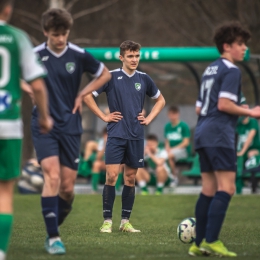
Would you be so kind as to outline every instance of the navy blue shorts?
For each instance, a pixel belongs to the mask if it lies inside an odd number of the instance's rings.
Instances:
[[[220,147],[206,147],[204,148],[196,149],[197,153],[198,151],[200,164],[201,172],[210,172],[222,170],[223,171],[235,171],[237,170],[236,159],[236,151],[233,149],[226,148]]]
[[[70,168],[70,169],[77,170],[79,161],[80,145],[81,135],[71,135],[60,133],[58,133],[53,130],[47,134],[42,134],[40,133],[37,121],[34,119],[31,126],[33,141],[36,152],[37,158],[39,163],[44,159],[48,157],[54,156],[58,156],[61,164]]]
[[[143,168],[144,166],[144,140],[131,140],[114,137],[108,137],[105,153],[105,163],[108,164],[125,164],[128,166],[132,168]]]

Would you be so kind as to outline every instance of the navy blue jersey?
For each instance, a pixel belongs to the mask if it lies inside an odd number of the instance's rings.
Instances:
[[[109,122],[107,128],[109,137],[116,137],[125,139],[134,140],[144,139],[144,126],[140,124],[137,118],[139,113],[141,113],[143,108],[145,97],[147,94],[151,99],[156,99],[160,96],[160,92],[151,78],[145,73],[137,71],[133,74],[129,75],[122,69],[117,69],[111,72],[112,76],[111,80],[98,90],[93,92],[93,96],[98,96],[100,93],[105,92],[107,96],[107,100],[109,108],[111,113],[117,111],[122,113],[123,119],[118,122]]]
[[[95,77],[99,77],[103,71],[104,65],[98,61],[89,53],[75,45],[70,43],[69,42],[62,53],[58,54],[50,50],[45,42],[34,49],[39,55],[48,72],[48,76],[44,79],[48,90],[49,104],[50,113],[54,120],[54,131],[61,131],[66,134],[75,135],[82,133],[81,116],[79,112],[72,114],[72,110],[74,106],[75,99],[78,93],[83,72],[88,72]],[[37,116],[37,111],[34,107],[33,116]]]
[[[202,77],[202,82],[200,91],[196,106],[201,108],[195,133],[195,148],[197,149],[207,147],[223,147],[233,149],[235,149],[235,129],[237,122],[238,116],[232,115],[218,110],[218,98],[227,98],[240,105],[241,85],[241,74],[239,68],[229,61],[220,57],[219,59],[214,62],[207,67]]]

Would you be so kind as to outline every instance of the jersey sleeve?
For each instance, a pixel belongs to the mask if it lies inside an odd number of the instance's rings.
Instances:
[[[190,138],[191,134],[190,135],[190,130],[189,126],[185,123],[183,121],[183,132],[182,133],[184,138]]]
[[[102,73],[104,68],[104,64],[101,62],[95,59],[89,52],[86,51],[85,50],[83,55],[84,57],[84,70],[85,72],[89,72],[93,77],[98,78]]]
[[[39,62],[37,54],[34,53],[32,44],[31,43],[28,37],[25,33],[21,32],[20,32],[18,36],[19,38],[17,41],[19,46],[20,56],[20,62],[22,77],[25,81],[30,82],[40,77],[42,77],[46,75],[46,71],[43,65]]]
[[[257,120],[252,118],[251,117],[250,121],[251,119],[250,130],[256,130],[257,131],[259,129]]]
[[[107,83],[97,90],[92,92],[92,94],[96,97],[98,97],[102,92],[106,92],[109,86],[109,82],[107,82]]]
[[[222,98],[226,98],[231,100],[237,103],[239,101],[240,104],[240,100],[238,100],[240,95],[238,97],[240,86],[240,78],[241,80],[240,71],[236,68],[231,68],[233,69],[229,69],[222,80],[222,83],[220,89],[219,96],[217,97]]]
[[[152,79],[146,74],[146,80],[147,86],[146,93],[149,97],[153,99],[157,99],[160,95],[161,93],[159,89],[157,87]]]

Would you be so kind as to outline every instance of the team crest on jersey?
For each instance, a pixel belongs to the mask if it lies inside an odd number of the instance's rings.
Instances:
[[[141,88],[141,83],[135,83],[135,87],[138,92]]]
[[[75,70],[75,68],[76,66],[74,62],[68,62],[70,63],[66,63],[66,69],[71,75]]]

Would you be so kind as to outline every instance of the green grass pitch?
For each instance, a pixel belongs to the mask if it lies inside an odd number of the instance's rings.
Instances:
[[[114,208],[113,229],[113,234],[99,234],[99,229],[102,223],[102,195],[76,195],[74,209],[59,231],[67,249],[67,254],[63,256],[51,256],[46,253],[43,247],[45,236],[44,224],[41,213],[39,196],[15,195],[15,219],[12,240],[7,260],[53,259],[76,260],[86,259],[90,260],[99,259],[176,259],[190,259],[187,253],[189,246],[181,243],[177,238],[176,229],[179,222],[186,217],[192,217],[197,196],[191,195],[136,196],[134,209],[132,214],[131,221],[135,228],[141,229],[142,233],[122,233],[118,230],[120,219],[121,197],[117,195]],[[260,259],[260,252],[259,248],[260,242],[260,196],[235,196],[232,200],[220,237],[230,250],[234,250],[239,256],[235,259]],[[203,257],[195,259],[206,259]]]

